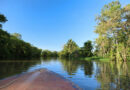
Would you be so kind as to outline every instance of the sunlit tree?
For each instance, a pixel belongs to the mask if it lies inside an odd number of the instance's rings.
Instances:
[[[68,41],[64,46],[63,50],[60,52],[60,56],[66,57],[70,57],[71,54],[75,51],[79,49],[78,45],[71,39],[69,40]]]
[[[122,7],[119,1],[114,1],[106,5],[102,8],[101,13],[100,15],[96,17],[97,23],[96,29],[95,31],[99,36],[96,40],[97,47],[99,52],[98,52],[100,56],[106,57],[104,56],[110,56],[112,60],[121,60],[126,61],[129,54],[130,48],[129,44],[130,40],[129,38],[130,36],[130,19],[129,21],[130,13],[130,5],[128,5],[123,8]]]

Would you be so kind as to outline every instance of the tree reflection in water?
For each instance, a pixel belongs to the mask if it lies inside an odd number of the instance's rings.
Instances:
[[[71,75],[75,74],[77,71],[77,69],[80,67],[83,71],[84,69],[84,74],[90,76],[92,75],[93,67],[93,63],[90,61],[76,60],[70,60],[64,59],[60,59],[61,62],[63,66],[65,71],[67,71],[68,74]]]
[[[94,61],[76,60],[63,59],[51,58],[45,58],[41,60],[25,61],[27,60],[21,61],[12,61],[0,62],[0,74],[1,72],[0,79],[1,79],[24,72],[28,71],[30,68],[31,66],[33,69],[37,69],[37,66],[40,66],[40,68],[45,68],[50,69],[54,72],[58,73],[63,76],[65,77],[70,76],[68,78],[72,77],[70,80],[74,81],[74,84],[76,80],[77,85],[81,86],[81,88],[87,89],[108,90],[129,90],[130,88],[130,62],[125,63],[121,62],[108,62]],[[51,67],[48,66],[51,65]],[[65,76],[64,75],[68,74]],[[61,69],[62,68],[64,69]],[[64,71],[66,72],[63,72]]]
[[[20,74],[23,72],[25,72],[31,67],[34,65],[42,63],[40,61],[40,60],[26,61],[27,60],[21,61],[17,61],[19,60],[15,61],[10,61],[0,62],[0,70],[1,76],[0,74],[0,79],[3,79],[7,77],[15,75]]]
[[[129,90],[130,88],[130,72],[129,68],[130,70],[130,65],[127,64],[130,64],[128,61],[128,63],[124,62],[110,62],[106,63],[100,62],[95,63],[97,64],[97,68],[98,68],[97,70],[96,77],[98,81],[99,83],[100,81],[100,88],[97,89],[108,90]]]
[[[80,68],[82,70],[83,70],[85,76],[88,76],[90,79],[92,75],[95,75],[95,79],[99,82],[99,86],[97,86],[97,90],[99,89],[102,90],[129,90],[130,88],[130,62],[124,63],[126,62],[109,62],[92,61],[88,61],[76,60],[72,60],[60,59],[60,61],[62,64],[65,71],[67,71],[68,74],[71,75],[79,74],[77,70]],[[94,62],[95,62],[96,67],[94,67]],[[83,77],[78,77],[81,78]]]

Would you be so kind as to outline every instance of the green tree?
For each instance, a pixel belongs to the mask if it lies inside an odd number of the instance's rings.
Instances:
[[[22,36],[21,35],[17,33],[11,34],[3,30],[2,29],[2,23],[6,22],[7,20],[5,16],[1,14],[0,15],[0,25],[1,23],[0,32],[0,59],[26,59],[39,58],[41,56],[41,52],[42,50],[37,48],[37,47],[32,46],[31,44],[26,42],[21,39]]]
[[[101,14],[97,17],[96,16],[97,23],[98,21],[95,32],[100,36],[96,39],[96,42],[98,50],[99,55],[104,57],[105,56],[109,56],[114,60],[121,60],[126,61],[128,56],[129,48],[130,48],[129,45],[130,29],[129,25],[130,21],[129,19],[130,15],[130,5],[128,5],[123,8],[122,9],[121,5],[119,1],[114,1],[106,5],[102,8]]]
[[[63,50],[59,53],[61,57],[70,57],[72,53],[79,49],[78,45],[71,39],[69,40],[68,41],[64,46]]]
[[[6,17],[2,14],[0,14],[0,30],[2,27],[2,23],[5,23],[7,21]]]
[[[42,57],[46,58],[51,57],[58,57],[58,53],[59,52],[55,51],[43,50],[42,53]]]
[[[5,31],[4,32],[1,28],[0,30],[0,59],[4,59],[6,57],[10,55],[9,48],[10,35]]]
[[[21,34],[17,33],[13,33],[12,36],[16,37],[18,39],[22,39],[22,38]]]
[[[81,48],[82,52],[83,52],[83,56],[86,57],[91,57],[93,55],[92,52],[93,47],[92,42],[93,41],[88,40],[90,41],[88,41],[84,43],[84,47]]]

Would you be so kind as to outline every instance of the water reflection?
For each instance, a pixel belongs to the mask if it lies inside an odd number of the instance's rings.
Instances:
[[[130,90],[130,70],[129,70],[130,68],[128,64],[130,64],[128,61],[128,63],[118,62],[110,62],[108,63],[98,62],[96,63],[98,67],[96,74],[97,81],[101,83],[99,84],[101,84],[99,89],[105,90],[103,89],[112,90]]]
[[[83,66],[84,70],[84,74],[87,76],[91,77],[91,76],[93,73],[93,62],[91,61],[88,61],[84,62],[82,66]]]
[[[52,58],[50,57],[46,57],[48,58],[41,58],[41,59],[44,63],[48,63],[52,61],[54,61],[54,62],[58,60],[56,57]]]
[[[0,79],[6,78],[7,77],[25,72],[31,69],[44,68],[46,68],[63,76],[75,83],[79,85],[81,88],[91,90],[96,90],[94,89],[101,90],[129,90],[130,86],[130,62],[125,63],[121,62],[105,62],[93,61],[75,60],[71,60],[51,58],[45,58],[41,60],[25,61],[18,61],[0,62]],[[69,78],[70,77],[72,78]]]
[[[76,73],[78,68],[82,68],[80,69],[84,70],[84,74],[88,76],[91,76],[92,74],[93,69],[93,65],[92,61],[85,61],[81,60],[83,61],[79,60],[72,60],[60,59],[60,63],[61,62],[63,66],[65,71],[68,71],[66,72],[70,75],[74,75],[74,73]]]
[[[65,71],[68,71],[66,72],[70,75],[74,75],[74,72],[75,74],[79,66],[79,62],[75,61],[77,60],[72,60],[60,59],[60,61],[62,64]]]
[[[0,79],[1,79],[11,76],[22,73],[22,72],[26,72],[29,68],[33,66],[33,65],[40,64],[40,61],[28,61],[30,62],[26,61],[7,61],[3,62],[4,61],[0,62]]]

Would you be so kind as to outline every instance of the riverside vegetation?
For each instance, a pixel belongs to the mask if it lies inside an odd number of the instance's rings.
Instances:
[[[24,41],[23,39],[22,41],[22,36],[19,34],[18,33],[10,34],[7,32],[3,30],[2,29],[2,23],[5,23],[7,20],[5,16],[1,14],[0,15],[0,59],[26,59],[39,58],[42,50],[37,48],[37,47],[34,46],[29,43]]]
[[[114,1],[104,6],[101,11],[100,15],[99,15],[96,17],[97,25],[94,32],[98,34],[98,37],[94,43],[93,45],[91,40],[90,42],[89,40],[86,42],[85,42],[83,47],[79,47],[72,39],[68,40],[68,42],[64,45],[63,50],[59,52],[55,51],[51,52],[53,51],[39,49],[28,43],[22,40],[21,35],[17,33],[11,34],[10,34],[2,29],[2,23],[5,23],[7,20],[5,16],[1,14],[0,15],[0,59],[7,59],[32,58],[45,57],[43,58],[50,57],[77,58],[82,58],[96,56],[98,60],[100,56],[101,57],[104,58],[109,58],[109,60],[122,61],[126,62],[129,59],[130,55],[130,4],[126,5],[127,6],[122,7],[119,1]],[[94,59],[96,58],[91,58]]]

